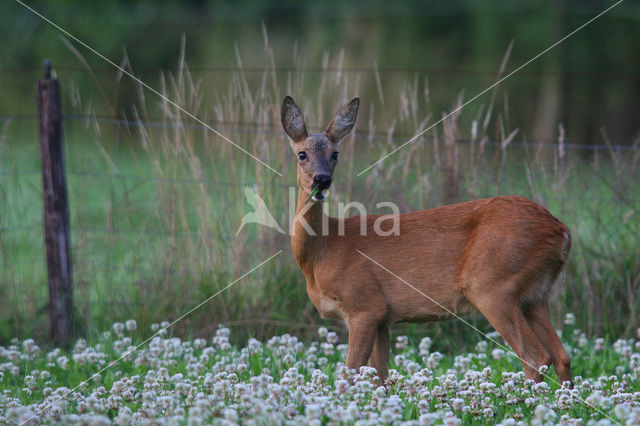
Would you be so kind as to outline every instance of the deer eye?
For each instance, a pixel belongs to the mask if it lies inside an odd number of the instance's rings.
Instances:
[[[336,151],[332,152],[331,157],[332,160],[337,161],[338,157],[338,153],[339,152]]]
[[[300,161],[305,161],[303,160],[307,159],[307,155],[306,152],[302,151],[298,153],[298,157]]]

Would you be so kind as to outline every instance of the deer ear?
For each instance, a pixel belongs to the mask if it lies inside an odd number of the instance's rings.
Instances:
[[[349,102],[342,106],[329,124],[325,132],[331,141],[336,144],[338,143],[351,132],[355,124],[359,106],[359,98],[355,97]]]
[[[295,143],[305,139],[307,137],[307,133],[303,115],[301,111],[294,101],[290,96],[285,96],[281,109],[281,120],[283,128],[286,133]]]

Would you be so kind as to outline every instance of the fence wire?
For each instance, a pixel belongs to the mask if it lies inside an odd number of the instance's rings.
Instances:
[[[152,117],[142,120],[125,119],[103,115],[75,114],[66,114],[62,116],[65,121],[81,121],[102,124],[117,125],[120,132],[123,127],[163,128],[195,130],[207,130],[207,126],[216,128],[220,131],[254,134],[267,134],[284,135],[280,124],[242,121],[208,121],[206,126],[201,124],[187,123],[180,120],[168,120],[156,117]],[[637,144],[595,144],[589,141],[575,141],[568,138],[562,145],[565,149],[574,150],[597,151],[629,151],[638,148]],[[355,130],[356,137],[366,137],[373,134],[378,142],[389,143],[402,143],[416,135],[415,134],[402,132],[394,132],[390,138],[387,132],[381,131]],[[509,142],[509,146],[531,148],[541,147],[546,148],[557,148],[561,145],[554,139],[542,139],[534,142],[523,140],[516,140]],[[468,138],[457,138],[455,142],[466,144],[474,143],[495,147],[502,147],[505,142],[494,140],[472,140]],[[38,115],[0,115],[0,122],[32,120],[38,120]],[[321,132],[324,128],[315,128],[309,126],[309,130]],[[434,138],[424,136],[424,140],[433,142]],[[438,144],[444,144],[444,138],[437,138]]]

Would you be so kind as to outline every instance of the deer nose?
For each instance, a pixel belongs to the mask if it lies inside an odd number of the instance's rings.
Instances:
[[[322,190],[327,189],[331,185],[332,179],[330,175],[325,174],[321,174],[319,175],[315,175],[313,181],[313,186],[318,188]]]

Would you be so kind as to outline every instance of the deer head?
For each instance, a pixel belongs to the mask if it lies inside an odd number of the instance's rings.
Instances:
[[[290,96],[286,96],[283,102],[281,110],[281,119],[284,130],[292,142],[291,146],[297,157],[298,162],[297,179],[300,189],[309,195],[314,193],[312,200],[316,202],[324,200],[326,193],[332,182],[333,172],[338,160],[338,147],[340,143],[351,131],[355,124],[359,106],[359,98],[355,97],[340,108],[325,130],[321,133],[308,135],[302,112]]]

